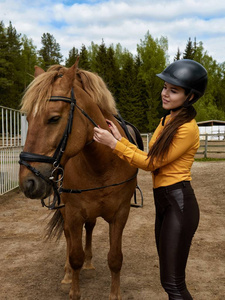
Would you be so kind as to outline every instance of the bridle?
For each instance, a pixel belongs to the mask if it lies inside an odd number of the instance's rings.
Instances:
[[[75,107],[80,110],[83,115],[96,127],[99,127],[95,122],[82,108],[77,105],[75,97],[73,87],[71,90],[71,98],[67,97],[55,96],[50,97],[49,101],[62,101],[70,104],[70,110],[67,124],[63,135],[55,152],[52,156],[47,156],[24,151],[20,153],[20,157],[19,164],[24,166],[32,172],[35,176],[39,177],[43,180],[48,184],[52,186],[54,193],[54,197],[52,203],[48,205],[45,202],[45,198],[41,199],[42,206],[44,206],[50,209],[56,209],[64,207],[66,205],[60,205],[60,193],[79,193],[96,190],[103,189],[108,187],[117,186],[125,183],[132,180],[137,177],[137,172],[130,178],[126,180],[119,183],[115,183],[110,185],[87,189],[63,189],[63,183],[64,171],[63,167],[60,163],[64,152],[66,148],[68,139],[72,129],[73,120]],[[49,178],[44,175],[34,167],[31,166],[29,162],[35,162],[48,163],[53,165],[53,170]]]

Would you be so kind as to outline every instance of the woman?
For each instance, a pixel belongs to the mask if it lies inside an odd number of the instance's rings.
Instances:
[[[164,86],[161,93],[163,108],[171,112],[170,114],[163,118],[154,133],[149,145],[149,154],[140,150],[126,139],[122,137],[113,123],[107,120],[111,129],[111,133],[100,128],[94,128],[94,140],[100,143],[107,145],[112,148],[114,153],[124,160],[129,162],[133,166],[152,172],[153,182],[153,190],[156,210],[155,231],[156,242],[160,265],[160,277],[162,286],[168,294],[170,300],[186,300],[193,299],[187,289],[185,282],[185,270],[192,238],[198,226],[199,220],[199,210],[195,195],[190,183],[191,179],[190,169],[193,163],[196,152],[199,147],[199,131],[195,120],[196,112],[192,105],[195,102],[204,94],[207,84],[207,73],[202,65],[192,60],[185,59],[174,62],[170,65],[161,73],[156,75],[164,81]]]

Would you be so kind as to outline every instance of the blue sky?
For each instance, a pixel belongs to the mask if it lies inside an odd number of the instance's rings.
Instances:
[[[103,38],[106,46],[119,43],[135,55],[137,46],[144,38],[147,31],[155,38],[167,37],[169,46],[168,53],[171,62],[179,48],[182,53],[190,36],[193,41],[196,36],[197,42],[202,41],[204,49],[218,62],[225,62],[225,1],[217,0],[127,0],[120,1],[116,0],[94,0],[78,1],[66,0],[62,1],[58,0],[28,0],[0,0],[0,18],[7,27],[10,20],[18,33],[25,34],[32,39],[38,50],[41,48],[41,36],[47,32],[53,35],[61,48],[61,52],[65,58],[73,47],[80,49],[83,43],[87,48],[93,42],[97,44],[101,44]]]

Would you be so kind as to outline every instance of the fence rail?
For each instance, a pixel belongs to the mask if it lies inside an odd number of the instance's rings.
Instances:
[[[200,134],[200,145],[197,155],[199,155],[199,154],[204,156],[204,158],[225,158],[225,133],[218,133],[214,134]]]
[[[19,158],[19,154],[23,147],[26,135],[27,126],[25,117],[20,111],[0,106],[0,195],[1,195],[13,189],[18,186],[18,178],[19,166],[18,162]]]
[[[213,158],[225,158],[225,133],[216,133],[214,134],[200,134],[200,146],[197,153],[196,152],[196,157]],[[148,153],[149,149],[148,145],[152,135],[151,133],[143,133],[145,134],[141,134],[143,140],[144,146],[144,150]]]

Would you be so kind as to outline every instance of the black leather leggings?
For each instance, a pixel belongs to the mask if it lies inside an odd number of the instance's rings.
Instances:
[[[187,289],[185,281],[185,270],[192,238],[198,226],[199,220],[199,209],[194,192],[189,181],[183,181],[170,186],[153,189],[156,209],[155,231],[156,243],[159,257],[160,267],[160,277],[162,286],[168,294],[170,300],[189,300],[193,299]]]

